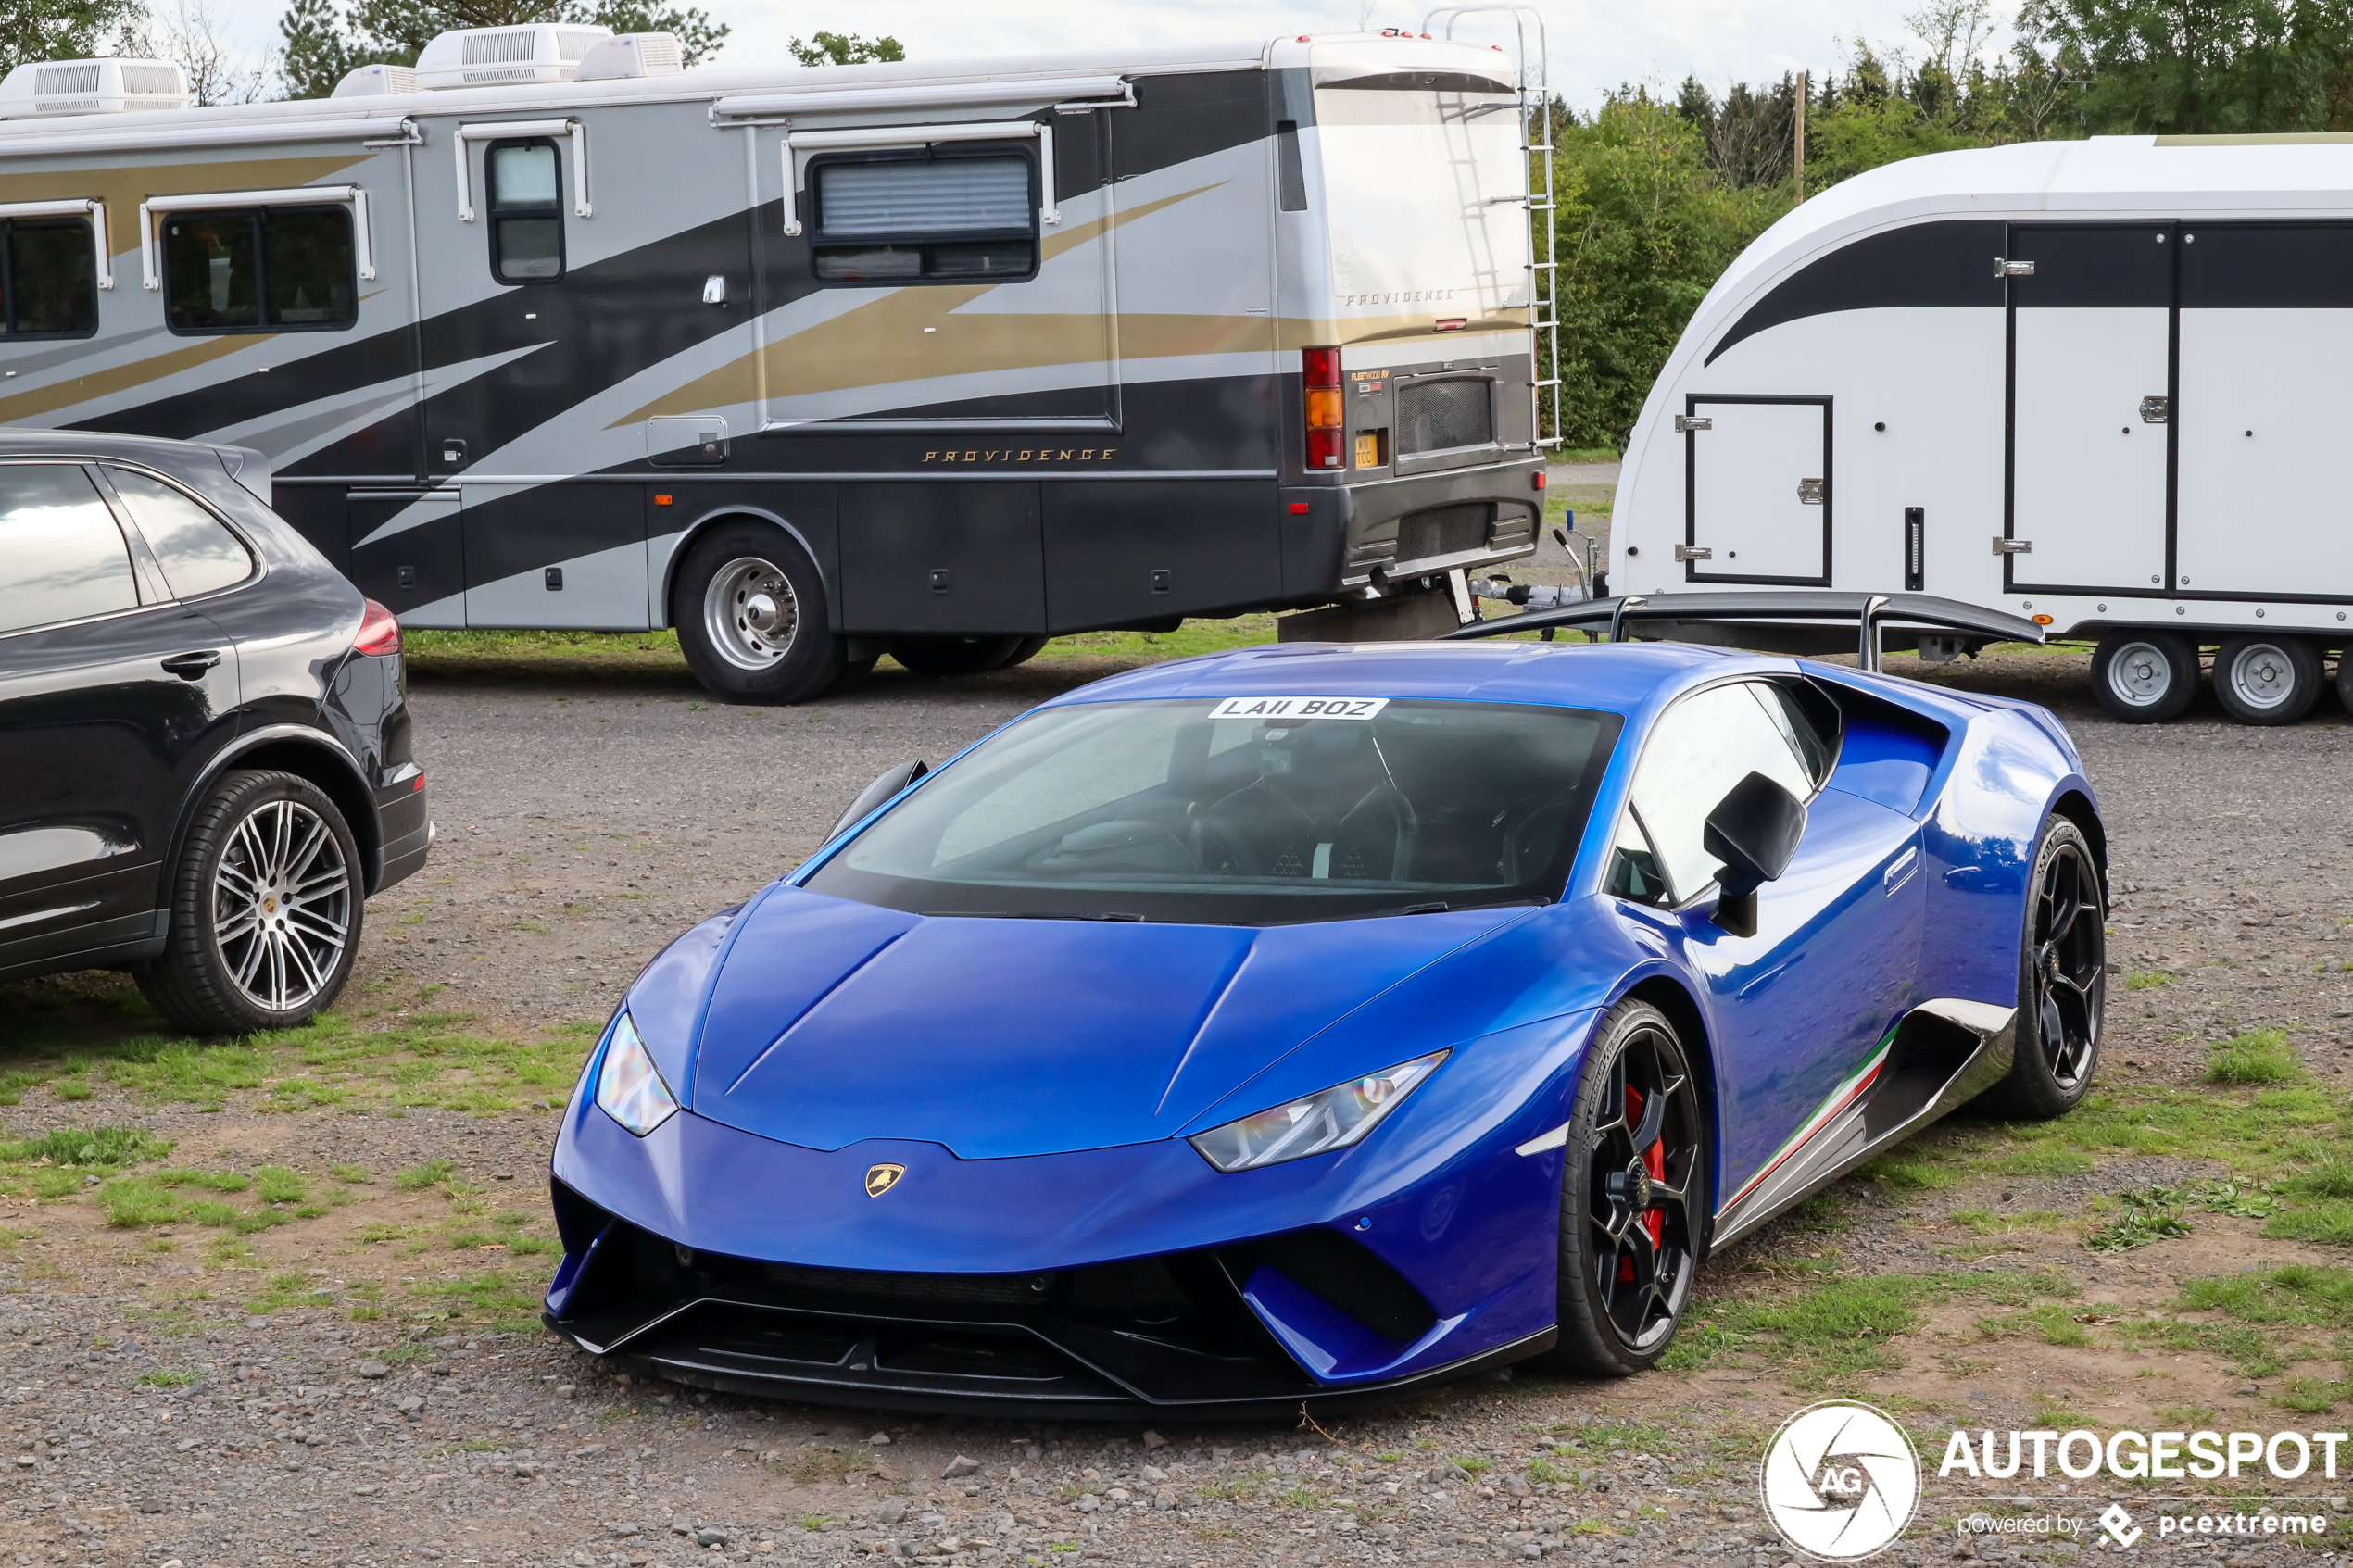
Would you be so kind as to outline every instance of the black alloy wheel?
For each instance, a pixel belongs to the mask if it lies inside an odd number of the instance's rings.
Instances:
[[[2105,898],[2102,879],[2088,842],[2075,822],[2056,816],[2047,822],[2034,860],[2024,924],[2014,1060],[2009,1076],[1988,1096],[1993,1110],[2015,1118],[2043,1120],[2064,1114],[2081,1101],[2092,1080],[2098,1057],[2105,1000]]]
[[[1664,1352],[1679,1326],[1696,1273],[1703,1218],[1708,1199],[1705,1120],[1689,1058],[1672,1022],[1654,1006],[1629,998],[1604,1019],[1590,1047],[1564,1148],[1556,1348],[1544,1358],[1559,1370],[1579,1375],[1621,1376],[1645,1370]]]

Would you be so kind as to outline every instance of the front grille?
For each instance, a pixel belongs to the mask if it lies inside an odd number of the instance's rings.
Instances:
[[[1494,441],[1492,383],[1485,378],[1456,377],[1404,383],[1397,389],[1397,452],[1408,456],[1489,444]]]
[[[1439,507],[1407,516],[1399,521],[1396,559],[1408,562],[1482,548],[1487,545],[1495,508],[1491,502],[1473,502]]]
[[[770,1263],[764,1270],[769,1280],[787,1289],[817,1295],[881,1301],[1010,1306],[1032,1305],[1046,1298],[1054,1286],[1052,1275],[994,1275],[869,1272]]]

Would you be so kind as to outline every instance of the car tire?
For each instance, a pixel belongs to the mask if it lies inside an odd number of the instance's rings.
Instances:
[[[912,673],[934,677],[969,676],[1000,669],[1010,663],[1026,639],[1016,636],[940,636],[905,637],[895,640],[889,648],[893,658]]]
[[[2300,636],[2260,633],[2236,635],[2223,642],[2215,662],[2213,682],[2217,697],[2233,718],[2245,724],[2269,726],[2290,724],[2303,718],[2317,701],[2323,681],[2322,659],[2310,642]]]
[[[323,791],[305,778],[279,771],[235,770],[215,783],[195,811],[169,884],[170,925],[164,950],[137,978],[149,1003],[180,1027],[199,1034],[246,1034],[298,1026],[333,1003],[349,978],[363,924],[364,876],[357,843],[342,812]]]
[[[772,524],[749,519],[723,523],[698,538],[679,568],[673,591],[672,616],[688,668],[712,695],[729,703],[775,706],[797,704],[825,694],[841,679],[848,663],[844,643],[829,627],[824,581],[807,553],[785,531]]]
[[[2105,897],[2100,873],[2088,841],[2075,822],[2057,815],[2047,821],[2034,856],[2022,926],[2019,1002],[2014,1026],[2014,1054],[2010,1073],[1983,1098],[1987,1110],[2015,1120],[2048,1120],[2069,1112],[2084,1098],[2096,1068],[2104,1014],[2105,981]]]
[[[1671,1021],[1649,1003],[1629,998],[1600,1023],[1587,1050],[1563,1149],[1556,1346],[1541,1359],[1554,1369],[1580,1376],[1628,1376],[1653,1365],[1674,1337],[1696,1275],[1704,1215],[1710,1199],[1707,1124],[1689,1056]]]
[[[2109,633],[2099,642],[2093,659],[2091,677],[2095,697],[2110,716],[2125,723],[2159,723],[2177,717],[2197,695],[2200,672],[2197,652],[2185,637],[2168,632],[2126,631]]]

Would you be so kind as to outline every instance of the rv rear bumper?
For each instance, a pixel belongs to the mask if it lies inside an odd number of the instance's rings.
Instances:
[[[1315,563],[1287,584],[1302,596],[1373,587],[1381,588],[1458,568],[1478,570],[1533,553],[1541,525],[1543,493],[1536,484],[1544,466],[1540,454],[1523,459],[1429,474],[1286,490],[1286,502],[1306,501],[1311,510],[1291,522],[1313,524],[1287,541],[1286,562]]]

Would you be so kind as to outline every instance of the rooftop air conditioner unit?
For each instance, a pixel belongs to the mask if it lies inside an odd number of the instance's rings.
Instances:
[[[603,40],[590,48],[579,64],[576,80],[582,82],[671,76],[680,74],[684,68],[681,45],[676,36],[663,31],[620,35]]]
[[[441,33],[424,47],[416,65],[417,86],[425,90],[506,84],[572,82],[583,57],[598,44],[613,36],[607,27],[538,23],[513,27],[458,31]]]
[[[182,66],[160,60],[102,58],[33,63],[14,68],[0,82],[0,119],[184,108],[191,98]]]
[[[337,83],[330,96],[337,99],[408,93],[418,91],[418,71],[412,68],[388,64],[373,64],[358,68],[348,73]]]

